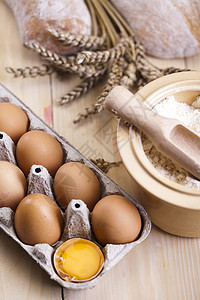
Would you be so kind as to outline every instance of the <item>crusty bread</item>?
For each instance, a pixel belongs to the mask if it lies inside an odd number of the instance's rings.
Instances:
[[[113,4],[125,18],[134,32],[139,41],[143,44],[146,50],[149,55],[167,58],[184,57],[193,55],[200,52],[200,0],[121,0],[110,0]]]
[[[37,42],[46,48],[55,52],[59,54],[67,54],[75,52],[77,49],[62,45],[55,40],[48,31],[48,27],[53,27],[54,29],[58,29],[75,34],[91,34],[91,19],[89,11],[83,0],[36,0],[19,0],[15,1],[11,0],[4,0],[9,5],[13,12],[17,21],[23,42]]]

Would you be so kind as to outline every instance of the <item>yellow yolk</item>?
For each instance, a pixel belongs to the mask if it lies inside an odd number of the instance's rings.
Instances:
[[[102,258],[99,252],[99,248],[94,244],[86,240],[80,239],[80,240],[74,243],[65,249],[60,257],[60,266],[64,272],[68,274],[71,278],[73,280],[83,280],[88,279],[94,276],[99,270],[102,264]]]

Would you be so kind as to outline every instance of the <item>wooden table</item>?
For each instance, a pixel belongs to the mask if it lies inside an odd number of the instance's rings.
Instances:
[[[125,300],[138,299],[143,300],[166,299],[185,300],[200,299],[200,238],[182,238],[168,234],[153,226],[150,236],[141,244],[137,246],[123,259],[101,279],[95,288],[89,290],[75,291],[63,289],[53,281],[49,279],[48,275],[10,238],[0,231],[0,300],[20,300],[25,299],[32,300],[68,299],[81,300],[88,299],[103,300]],[[72,121],[80,111],[94,102],[101,89],[101,85],[86,96],[66,106],[57,106],[55,100],[73,87],[77,81],[76,77],[67,76],[63,79],[58,78],[55,74],[43,77],[25,79],[21,78],[15,79],[5,71],[5,66],[20,67],[39,65],[43,62],[38,56],[22,46],[16,23],[11,12],[4,2],[0,0],[0,81],[60,134],[66,138],[86,156],[96,158],[100,156],[107,160],[116,161],[120,159],[116,143],[116,124],[111,121],[111,115],[105,112],[93,119],[74,126]],[[173,66],[200,70],[200,55],[185,59],[167,60],[152,59],[153,62],[162,67]],[[132,180],[123,165],[110,170],[108,175],[129,193],[133,195]],[[109,121],[111,134],[107,135],[105,144],[105,137],[101,131],[102,126]]]

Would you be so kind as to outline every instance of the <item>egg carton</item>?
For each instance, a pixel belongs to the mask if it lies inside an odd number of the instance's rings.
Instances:
[[[53,136],[61,145],[63,149],[65,162],[74,161],[80,162],[91,168],[98,178],[101,186],[101,197],[113,194],[121,195],[129,199],[137,208],[140,214],[142,221],[142,229],[139,238],[135,241],[130,243],[117,245],[109,244],[101,248],[104,254],[105,261],[103,269],[97,277],[87,282],[69,282],[65,281],[58,276],[54,268],[52,258],[57,246],[51,246],[47,244],[37,244],[34,246],[27,245],[21,242],[16,235],[13,222],[14,218],[14,212],[9,207],[0,207],[0,228],[5,232],[23,248],[49,275],[51,279],[55,281],[65,288],[74,289],[84,289],[94,287],[100,278],[126,255],[131,250],[138,244],[145,240],[149,234],[151,229],[151,222],[148,215],[140,203],[127,194],[120,186],[115,183],[108,177],[95,165],[86,158],[77,150],[63,137],[50,127],[43,121],[28,107],[0,83],[0,102],[10,102],[17,105],[25,111],[29,118],[30,122],[30,126],[29,130],[42,130]],[[77,237],[87,238],[97,243],[92,233],[90,222],[90,218],[91,214],[84,202],[76,199],[71,201],[63,215],[65,222],[64,231],[58,244],[60,244],[70,238]],[[43,193],[55,200],[53,189],[53,180],[45,167],[38,165],[32,165],[28,178],[28,193]],[[15,145],[9,136],[3,132],[0,132],[0,160],[4,160],[9,161],[17,165],[15,158]]]

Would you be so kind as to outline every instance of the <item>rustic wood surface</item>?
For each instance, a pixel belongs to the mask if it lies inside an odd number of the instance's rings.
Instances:
[[[86,299],[105,300],[126,300],[137,299],[144,300],[165,299],[185,300],[200,299],[200,238],[182,238],[168,234],[153,226],[150,236],[141,244],[137,246],[100,280],[96,287],[89,290],[75,291],[63,289],[53,281],[49,279],[48,275],[10,238],[0,230],[0,300],[25,299],[44,300],[49,299],[82,300]],[[77,78],[68,76],[62,79],[55,74],[43,77],[22,79],[22,78],[15,79],[5,71],[5,66],[20,67],[38,65],[44,63],[38,56],[22,46],[16,22],[10,10],[2,0],[0,0],[0,81],[26,104],[39,116],[54,128],[60,134],[66,138],[87,157],[96,158],[100,156],[107,160],[117,161],[120,159],[116,143],[116,123],[112,120],[111,113],[103,113],[95,118],[77,125],[73,125],[72,121],[80,111],[93,102],[101,89],[101,85],[84,97],[66,106],[57,106],[55,100],[73,87],[77,83]],[[150,59],[160,67],[173,66],[200,70],[200,55],[191,58],[170,60]],[[132,179],[122,165],[109,171],[108,175],[129,193],[133,193]],[[107,134],[105,134],[104,126],[108,126]]]

